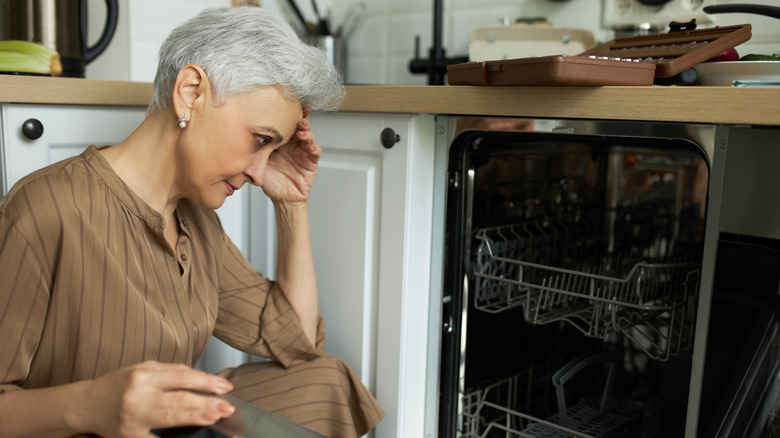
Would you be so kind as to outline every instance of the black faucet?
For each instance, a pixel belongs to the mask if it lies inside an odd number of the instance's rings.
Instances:
[[[428,85],[443,85],[446,72],[448,65],[468,62],[468,56],[460,56],[449,58],[446,57],[442,42],[443,0],[433,0],[433,47],[429,49],[429,59],[420,59],[420,38],[418,34],[415,39],[415,57],[409,63],[409,71],[416,74],[424,73],[428,75]]]

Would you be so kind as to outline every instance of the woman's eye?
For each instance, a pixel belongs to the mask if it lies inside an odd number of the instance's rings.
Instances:
[[[262,149],[272,144],[273,142],[273,138],[269,136],[263,135],[257,135],[258,149]]]

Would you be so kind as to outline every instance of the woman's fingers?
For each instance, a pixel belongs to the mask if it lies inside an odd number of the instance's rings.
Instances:
[[[191,368],[181,364],[166,364],[153,362],[151,363],[146,363],[147,367],[140,369],[141,372],[150,371],[149,379],[151,384],[162,390],[183,390],[198,391],[214,394],[225,394],[233,389],[232,384],[224,378]],[[148,377],[141,375],[138,379],[145,379]]]
[[[149,421],[152,428],[166,428],[178,426],[203,426],[213,424],[223,418],[228,417],[235,412],[235,408],[230,402],[219,396],[179,390],[180,391],[170,391],[159,396],[157,404],[158,408],[149,413]]]
[[[298,145],[310,153],[315,152],[320,148],[314,144],[315,138],[311,130],[311,126],[309,121],[303,118],[297,125],[298,130],[296,133],[298,140],[299,140]]]
[[[321,147],[315,144],[315,139],[314,135],[311,131],[311,126],[309,121],[303,118],[298,125],[299,131],[297,132],[300,142],[299,144],[302,149],[308,153],[309,159],[316,163],[320,156],[322,151]]]

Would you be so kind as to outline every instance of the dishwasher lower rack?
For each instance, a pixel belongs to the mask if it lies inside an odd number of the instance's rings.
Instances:
[[[642,409],[631,401],[615,399],[610,395],[615,363],[610,363],[609,373],[603,383],[603,393],[599,396],[584,397],[571,406],[566,405],[564,383],[586,366],[598,365],[605,355],[594,354],[580,356],[553,374],[548,365],[533,364],[528,370],[461,395],[462,411],[458,438],[516,437],[531,438],[599,438],[633,436],[644,414]],[[542,419],[528,413],[534,406],[547,404],[552,398],[557,404],[557,412]],[[554,386],[555,392],[548,390]]]
[[[511,226],[477,230],[476,238],[479,243],[473,265],[475,281],[474,305],[479,310],[495,313],[522,305],[525,319],[533,325],[565,320],[587,336],[602,339],[618,334],[624,335],[636,347],[656,360],[666,360],[691,346],[694,310],[700,272],[700,263],[675,261],[647,262],[633,254],[612,253],[606,256],[600,249],[604,244],[601,231],[594,231],[589,227],[578,227],[576,232],[544,235],[524,236]],[[523,261],[531,256],[542,263]]]

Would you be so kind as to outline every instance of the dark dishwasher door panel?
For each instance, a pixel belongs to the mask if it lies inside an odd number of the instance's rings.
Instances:
[[[703,393],[699,419],[700,428],[703,432],[702,437],[730,437],[734,436],[759,437],[767,420],[776,410],[777,396],[778,350],[780,346],[780,325],[774,303],[750,297],[721,293],[716,295],[713,301],[703,385]]]
[[[622,437],[683,436],[691,364],[690,353],[698,287],[709,174],[707,159],[697,143],[679,138],[525,132],[465,131],[452,142],[449,156],[444,282],[439,431],[440,437],[521,436],[618,436]],[[581,357],[611,359],[594,363],[592,358],[578,365]],[[571,379],[567,370],[577,370]]]
[[[777,292],[780,284],[780,240],[723,233],[720,238],[713,299],[707,343],[707,359],[705,363],[699,420],[701,437],[707,438],[737,436],[753,437],[766,436],[763,429],[769,420],[776,416],[780,387],[777,378],[780,368],[780,297]]]

